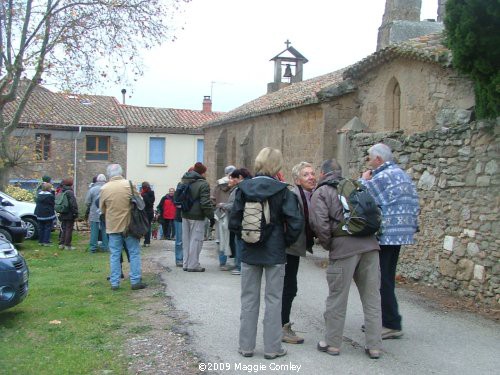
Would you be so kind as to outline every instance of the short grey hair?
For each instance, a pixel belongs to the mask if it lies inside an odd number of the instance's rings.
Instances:
[[[106,171],[108,178],[111,178],[117,176],[122,176],[123,174],[123,170],[120,164],[111,164],[107,166],[107,170]]]
[[[321,172],[325,174],[332,172],[336,172],[341,175],[342,173],[342,168],[340,164],[338,163],[336,159],[328,159],[324,161],[323,161],[321,165]]]
[[[106,176],[103,174],[99,174],[96,179],[96,182],[106,182]]]
[[[378,143],[369,148],[368,151],[369,156],[377,157],[377,156],[381,158],[384,162],[391,161],[393,160],[393,157],[392,152],[390,147],[385,144],[381,143]]]
[[[304,161],[301,161],[301,162],[292,167],[292,178],[294,182],[299,178],[300,173],[304,168],[309,167],[313,168],[312,164],[308,162]]]

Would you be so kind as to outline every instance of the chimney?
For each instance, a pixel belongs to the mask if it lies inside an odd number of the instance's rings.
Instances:
[[[391,29],[393,28],[394,22],[403,21],[420,22],[420,17],[422,0],[386,0],[385,9],[381,25],[379,28],[377,43],[377,51],[386,47],[391,43]]]
[[[122,95],[122,104],[125,104],[125,101],[126,89],[122,89],[121,91]]]
[[[203,103],[203,107],[202,112],[205,113],[211,113],[212,111],[212,101],[210,96],[204,96]]]

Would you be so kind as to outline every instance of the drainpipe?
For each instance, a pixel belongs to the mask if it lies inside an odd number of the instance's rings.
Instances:
[[[78,137],[81,133],[82,129],[82,126],[79,126],[79,130],[77,135],[74,140],[74,167],[73,190],[76,197],[77,191],[77,143]]]

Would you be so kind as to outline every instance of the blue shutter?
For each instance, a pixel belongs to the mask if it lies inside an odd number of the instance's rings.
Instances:
[[[204,156],[204,140],[202,139],[198,139],[197,142],[197,162],[203,162]]]
[[[149,151],[149,164],[165,164],[165,138],[159,138],[153,137],[148,140],[150,140]]]

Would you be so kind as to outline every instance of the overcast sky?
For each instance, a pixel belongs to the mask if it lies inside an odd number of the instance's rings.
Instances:
[[[176,32],[176,42],[166,42],[162,47],[144,53],[145,75],[127,89],[126,104],[143,106],[201,110],[203,95],[212,95],[214,111],[229,111],[266,93],[268,83],[273,81],[274,62],[268,61],[286,48],[284,42],[289,38],[292,46],[310,61],[304,66],[304,80],[343,68],[360,60],[376,50],[377,34],[383,15],[386,0],[192,0],[178,18],[180,24],[184,22],[184,29]],[[437,15],[437,0],[422,0],[421,19],[435,19]],[[122,101],[121,87],[107,87],[96,94],[111,95]]]

